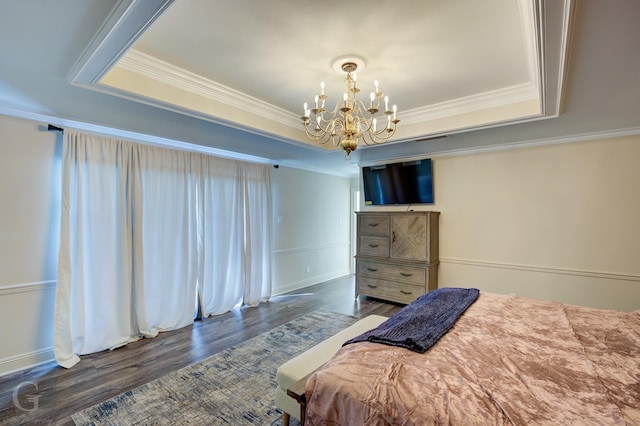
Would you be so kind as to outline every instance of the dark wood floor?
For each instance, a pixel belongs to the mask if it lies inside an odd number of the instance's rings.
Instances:
[[[324,309],[359,317],[371,314],[390,315],[403,306],[364,297],[354,299],[354,276],[348,276],[286,294],[273,297],[271,301],[254,308],[237,309],[223,315],[208,318],[176,331],[166,332],[153,339],[144,339],[115,350],[84,356],[79,364],[68,370],[51,363],[5,376],[0,377],[0,425],[24,424],[73,425],[70,416],[76,412],[188,365],[317,309]],[[33,408],[35,404],[24,399],[28,395],[37,395],[37,410],[23,411],[17,408],[13,398],[18,397],[18,405],[24,408]]]

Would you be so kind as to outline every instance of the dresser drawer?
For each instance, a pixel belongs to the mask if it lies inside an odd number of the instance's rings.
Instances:
[[[390,220],[389,216],[360,216],[358,221],[359,225],[358,233],[376,235],[381,235],[388,236],[390,228]]]
[[[389,280],[394,282],[398,281],[416,285],[420,285],[424,287],[427,280],[427,268],[412,266],[374,262],[362,260],[357,260],[357,272],[359,276],[364,276],[372,278]]]
[[[403,283],[389,282],[389,281],[359,276],[357,277],[357,294],[364,295],[391,301],[408,304],[415,300],[418,296],[425,294],[425,287]]]
[[[389,239],[386,237],[360,236],[358,240],[358,254],[361,255],[383,257],[389,257]]]

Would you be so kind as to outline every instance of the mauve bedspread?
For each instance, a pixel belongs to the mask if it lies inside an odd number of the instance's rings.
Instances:
[[[344,346],[326,365],[311,376],[307,383],[306,425],[427,425],[432,424],[473,425],[534,424],[563,425],[640,425],[640,312],[628,313],[601,310],[487,293],[482,294],[458,321],[454,327],[424,354],[376,343],[365,342]]]

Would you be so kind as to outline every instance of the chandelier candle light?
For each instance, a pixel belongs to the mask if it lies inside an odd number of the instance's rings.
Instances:
[[[380,91],[378,80],[374,81],[375,91],[370,93],[370,101],[367,107],[362,100],[355,99],[358,92],[356,70],[358,66],[356,62],[348,61],[341,64],[341,69],[347,73],[346,80],[347,91],[343,95],[343,100],[337,104],[332,112],[327,112],[325,108],[326,95],[324,82],[320,82],[320,94],[315,96],[314,107],[308,110],[308,104],[304,102],[304,112],[302,118],[306,133],[309,138],[322,144],[331,141],[335,147],[340,146],[346,153],[346,158],[349,159],[351,152],[355,151],[360,139],[367,145],[384,143],[393,135],[400,120],[396,119],[397,109],[396,104],[389,108],[389,99]],[[379,116],[385,121],[378,124],[376,116],[380,111],[381,98],[384,98],[384,115]]]

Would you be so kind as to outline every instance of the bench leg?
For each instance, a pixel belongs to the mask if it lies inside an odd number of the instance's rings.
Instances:
[[[288,413],[284,412],[283,413],[283,426],[289,426],[290,416]]]
[[[302,402],[300,404],[300,425],[303,426],[304,426],[305,422],[306,407],[306,403]]]

